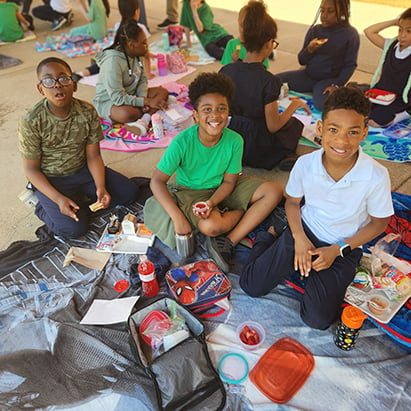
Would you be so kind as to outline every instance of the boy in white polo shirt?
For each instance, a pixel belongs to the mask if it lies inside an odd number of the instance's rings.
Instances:
[[[321,120],[317,125],[317,135],[322,137],[322,149],[300,157],[291,172],[286,188],[286,210],[289,226],[278,239],[273,229],[259,233],[250,256],[241,273],[240,284],[244,291],[251,296],[262,296],[269,292],[288,275],[295,270],[306,278],[305,292],[301,301],[300,314],[303,321],[312,328],[327,329],[338,317],[347,287],[354,278],[356,268],[362,255],[361,245],[373,239],[385,230],[389,218],[393,213],[388,170],[360,150],[360,142],[366,139],[368,128],[367,123],[370,111],[370,102],[358,91],[352,88],[343,87],[336,90],[325,102]]]

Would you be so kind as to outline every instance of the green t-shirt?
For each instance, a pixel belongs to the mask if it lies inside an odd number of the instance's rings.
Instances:
[[[229,34],[223,27],[218,24],[214,23],[214,17],[211,9],[208,4],[204,2],[198,9],[198,14],[204,28],[204,32],[199,33],[194,20],[191,7],[189,1],[184,1],[182,7],[180,21],[180,25],[191,29],[194,31],[202,45],[204,47],[211,42],[215,42]]]
[[[219,142],[214,147],[205,147],[200,141],[198,137],[198,125],[194,125],[183,131],[176,136],[167,149],[157,166],[159,170],[170,176],[175,172],[176,174],[176,183],[192,189],[200,189],[217,188],[221,183],[223,179],[224,173],[237,174],[242,170],[243,141],[241,136],[232,130],[225,128]]]
[[[0,3],[0,40],[7,42],[13,42],[17,40],[22,38],[24,34],[23,30],[18,21],[16,13],[19,11],[19,7],[14,3]]]
[[[226,65],[232,62],[233,62],[232,57],[232,55],[237,48],[237,46],[240,46],[239,53],[239,59],[243,61],[246,56],[246,49],[241,43],[239,38],[234,38],[229,41],[226,46],[224,52],[221,62],[222,65]],[[263,63],[266,68],[268,69],[269,67],[269,63],[268,59],[265,59]]]
[[[90,103],[74,98],[71,112],[67,118],[62,119],[52,114],[48,108],[46,99],[42,99],[28,111],[26,115],[20,120],[19,129],[19,150],[24,159],[41,160],[41,170],[47,176],[61,176],[75,174],[86,164],[86,145],[97,143],[103,139],[102,130],[96,110]]]

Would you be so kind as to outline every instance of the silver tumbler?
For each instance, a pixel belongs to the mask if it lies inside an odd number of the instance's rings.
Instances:
[[[177,253],[182,257],[188,257],[194,254],[196,246],[195,237],[193,232],[184,235],[176,234],[178,233],[175,234],[176,246]]]

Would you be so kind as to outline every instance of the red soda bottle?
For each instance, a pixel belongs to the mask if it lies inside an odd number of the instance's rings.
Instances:
[[[139,276],[141,280],[142,288],[143,293],[148,297],[152,297],[156,296],[159,292],[159,285],[156,277],[154,264],[148,260],[146,255],[142,255],[140,258],[140,262],[138,266],[138,270]]]

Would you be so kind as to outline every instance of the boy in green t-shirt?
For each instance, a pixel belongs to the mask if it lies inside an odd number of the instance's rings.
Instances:
[[[268,216],[281,200],[283,195],[282,187],[275,183],[240,175],[242,166],[243,141],[240,135],[226,127],[229,113],[229,103],[233,95],[234,85],[226,75],[215,73],[202,73],[189,85],[189,97],[194,109],[193,114],[196,124],[185,130],[175,137],[159,162],[151,180],[151,188],[154,195],[146,203],[144,210],[145,224],[151,230],[168,246],[175,248],[174,233],[182,235],[191,233],[194,226],[207,237],[206,243],[208,253],[225,273],[229,271],[229,264],[233,247]],[[206,203],[205,211],[200,214],[192,208],[199,200]],[[170,178],[175,172],[177,184],[167,185]]]

